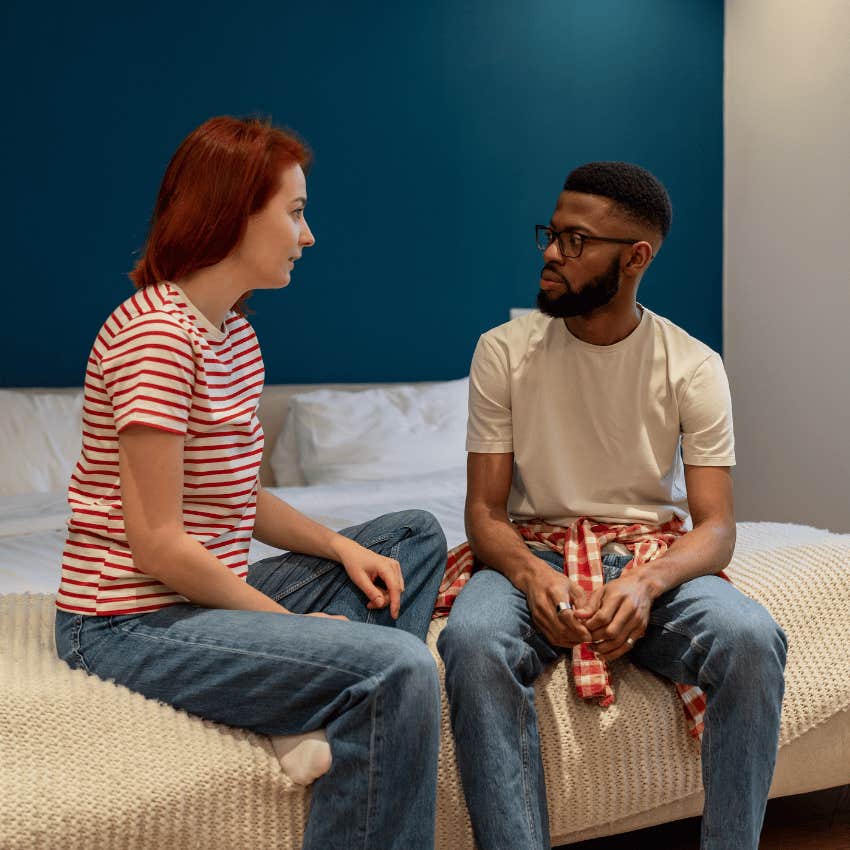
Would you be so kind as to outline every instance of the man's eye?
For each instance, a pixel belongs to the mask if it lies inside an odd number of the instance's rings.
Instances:
[[[292,214],[296,219],[300,219],[303,215],[304,210],[303,208],[299,208],[295,210],[293,210]]]

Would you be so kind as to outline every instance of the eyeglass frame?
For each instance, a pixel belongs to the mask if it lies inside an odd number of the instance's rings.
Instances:
[[[583,251],[585,241],[590,240],[611,243],[633,245],[647,240],[639,239],[626,239],[585,234],[573,228],[567,228],[561,231],[555,231],[550,226],[537,224],[535,228],[535,240],[537,248],[544,252],[553,242],[557,242],[559,251],[563,259],[576,259],[580,257]],[[580,247],[577,254],[568,256],[565,251],[560,237],[566,233],[570,233],[580,238]],[[541,248],[538,233],[545,231],[551,234],[552,238],[545,247]]]

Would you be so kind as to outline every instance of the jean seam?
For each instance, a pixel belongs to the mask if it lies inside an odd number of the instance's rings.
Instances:
[[[157,642],[177,644],[183,646],[199,647],[231,654],[270,659],[308,665],[314,667],[358,676],[365,679],[375,674],[355,668],[343,668],[318,662],[313,660],[263,652],[242,650],[237,648],[218,644],[211,644],[200,641],[179,640],[172,638],[151,635],[135,630],[124,630],[120,624],[117,628],[127,636]]]
[[[385,533],[367,543],[362,544],[365,548],[370,549],[393,538],[401,531],[407,532],[406,533],[398,535],[398,539],[393,548],[397,549],[401,542],[405,540],[416,536],[422,533],[420,529],[415,528],[409,524],[402,524],[394,531]]]
[[[537,837],[537,832],[532,809],[531,790],[529,781],[530,761],[527,725],[528,705],[530,701],[526,698],[522,698],[520,705],[520,715],[519,719],[521,742],[522,778],[525,810],[530,836],[535,845],[539,844]],[[533,651],[526,645],[522,661]]]
[[[705,755],[701,756],[706,767],[706,774],[710,775],[712,759],[711,750],[711,734],[709,729],[704,727],[704,732],[701,744],[701,750],[705,749]],[[710,816],[711,812],[711,807],[705,804],[703,807],[702,821],[703,835],[707,836],[711,834],[711,830],[713,826]],[[707,796],[707,789],[704,790]]]
[[[373,815],[373,810],[377,805],[377,800],[374,791],[375,757],[378,733],[378,724],[379,704],[383,682],[382,676],[375,676],[376,687],[374,700],[372,705],[369,754],[369,763],[366,806],[366,818],[364,826],[364,850],[368,850],[370,835],[370,828]]]
[[[83,624],[83,615],[77,615],[76,621],[72,628],[72,638],[71,642],[72,648],[72,652],[76,657],[82,667],[87,673],[92,673],[86,662],[82,653],[81,640],[81,635]]]
[[[306,586],[311,582],[323,577],[333,569],[341,567],[337,562],[328,560],[324,566],[309,576],[298,581],[292,585],[286,587],[270,598],[277,602]]]

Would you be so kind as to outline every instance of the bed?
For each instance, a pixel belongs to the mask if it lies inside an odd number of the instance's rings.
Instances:
[[[282,771],[268,739],[203,721],[66,667],[54,657],[52,632],[53,600],[67,512],[63,486],[79,445],[79,391],[0,390],[0,432],[3,436],[3,469],[0,475],[0,770],[0,847],[133,848],[299,847],[309,804],[309,790],[296,785]],[[429,509],[441,523],[450,546],[463,540],[465,381],[430,385],[267,386],[259,411],[267,437],[261,476],[264,484],[300,510],[336,529],[406,506]],[[699,814],[702,804],[699,750],[686,734],[684,715],[671,685],[623,660],[613,666],[618,703],[605,710],[579,703],[572,695],[562,663],[554,666],[537,683],[537,698],[554,844],[565,844]],[[738,548],[728,572],[737,585],[766,605],[787,632],[790,644],[780,750],[771,797],[850,783],[850,536],[806,526],[770,523],[740,523]],[[437,847],[451,850],[474,847],[445,710],[438,790]],[[75,732],[95,725],[97,748],[74,745]],[[445,621],[434,621],[428,641],[436,657],[435,640]],[[255,542],[251,557],[261,558],[271,550]]]

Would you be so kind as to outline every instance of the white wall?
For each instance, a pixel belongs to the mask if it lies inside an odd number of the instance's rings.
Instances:
[[[841,0],[726,0],[725,305],[724,353],[733,395],[738,463],[734,476],[738,519],[800,522],[850,533],[850,1]]]
[[[738,461],[735,478],[737,519],[801,522],[850,533],[850,0],[726,0],[725,157],[725,256],[724,353],[733,393]]]

